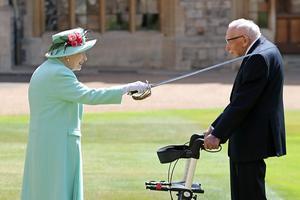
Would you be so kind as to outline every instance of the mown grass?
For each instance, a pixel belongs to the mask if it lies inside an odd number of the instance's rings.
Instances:
[[[108,200],[146,200],[155,199],[166,200],[170,198],[168,193],[145,190],[144,182],[148,180],[167,180],[168,165],[159,163],[156,153],[157,148],[171,144],[182,144],[188,141],[190,136],[194,133],[198,133],[204,130],[218,114],[221,110],[215,109],[205,110],[170,110],[139,112],[111,112],[95,114],[85,114],[82,127],[82,144],[84,164],[84,186],[86,199],[91,200],[101,199]],[[0,116],[0,191],[0,200],[10,200],[19,199],[21,189],[28,128],[28,116]],[[287,139],[288,155],[284,157],[267,159],[267,187],[268,199],[300,199],[299,187],[300,183],[299,158],[300,145],[298,145],[300,138],[300,111],[286,111],[286,117]],[[199,195],[199,199],[217,200],[222,199],[230,199],[229,178],[227,148],[225,144],[221,153],[213,154],[201,151],[201,158],[198,162],[194,181],[201,183],[205,193]],[[173,180],[180,180],[183,174],[184,161],[180,161],[175,170]]]

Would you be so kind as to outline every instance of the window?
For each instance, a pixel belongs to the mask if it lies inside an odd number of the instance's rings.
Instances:
[[[45,11],[46,9],[45,18],[46,22],[45,27],[46,30],[57,30],[58,18],[58,11],[56,5],[57,2],[52,0],[53,1],[49,0],[45,2]]]
[[[140,30],[158,30],[159,28],[159,14],[158,10],[159,8],[158,4],[158,0],[137,0],[136,20],[137,29]]]
[[[254,20],[257,25],[261,28],[263,28],[267,29],[271,27],[271,23],[270,25],[271,19],[271,13],[274,6],[274,3],[272,6],[272,2],[275,0],[256,0],[256,1],[250,4],[249,3],[248,13],[248,17],[253,20]],[[247,17],[247,14],[246,15]]]
[[[130,18],[129,5],[130,2],[126,0],[110,0],[106,2],[106,11],[105,16],[106,14],[106,29],[109,30],[129,30],[129,22]]]
[[[45,31],[51,31],[64,30],[69,28],[78,26],[102,32],[108,31],[121,30],[133,32],[137,30],[160,30],[161,20],[160,10],[163,0],[33,0],[34,14],[33,18],[34,30],[35,35],[40,35]]]
[[[269,0],[261,0],[258,4],[257,19],[257,23],[259,27],[264,28],[268,28],[269,14],[270,9],[269,8]]]

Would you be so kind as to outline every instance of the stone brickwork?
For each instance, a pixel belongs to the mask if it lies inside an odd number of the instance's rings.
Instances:
[[[298,0],[293,0],[291,1],[292,7],[291,6],[292,10],[293,15],[294,14],[298,14],[300,11],[300,1]]]
[[[156,69],[179,70],[187,70],[204,68],[213,64],[221,62],[230,58],[224,49],[226,44],[225,39],[225,35],[228,25],[234,16],[239,17],[247,16],[255,21],[257,17],[258,7],[258,2],[262,2],[265,0],[245,0],[241,1],[237,0],[163,0],[165,4],[162,10],[165,10],[164,19],[161,23],[163,26],[160,31],[137,31],[132,33],[128,31],[108,31],[101,33],[96,31],[92,34],[92,38],[98,39],[98,42],[92,50],[87,52],[89,61],[87,63],[88,67],[94,67],[100,70],[110,69],[117,70]],[[21,47],[18,54],[21,61],[21,66],[29,66],[34,68],[41,64],[45,59],[44,55],[48,48],[51,42],[51,36],[54,32],[47,31],[39,35],[34,32],[36,25],[33,18],[35,11],[34,1],[18,0],[18,9],[21,16],[21,30],[17,38]],[[14,58],[14,36],[16,36],[13,25],[13,10],[7,0],[0,0],[0,38],[2,45],[0,51],[0,72],[11,70],[12,62]],[[293,8],[297,14],[300,9],[300,0],[292,0]],[[274,31],[268,29],[271,35],[275,35]]]
[[[2,7],[8,5],[8,0],[0,0],[0,7]]]
[[[181,0],[181,5],[184,9],[185,35],[184,39],[181,41],[182,53],[182,62],[188,64],[190,68],[202,68],[217,62],[222,61],[227,58],[224,49],[226,43],[224,39],[228,24],[229,24],[231,16],[231,0]]]
[[[7,5],[3,5],[5,1],[2,1],[2,6],[0,6],[0,39],[1,43],[0,54],[0,72],[6,72],[11,70],[12,66],[13,52],[12,54],[13,46],[13,32],[11,31],[13,26],[12,25],[12,12],[11,8]]]
[[[89,66],[96,67],[100,69],[135,69],[139,68],[150,69],[186,70],[204,67],[226,59],[226,55],[224,49],[225,42],[224,37],[230,18],[230,10],[231,0],[173,0],[174,6],[168,7],[175,9],[173,17],[175,18],[174,27],[168,27],[174,30],[174,35],[165,36],[157,32],[138,32],[134,33],[122,32],[107,32],[102,35],[95,33],[94,37],[100,39],[95,48],[88,52],[89,61],[88,62]],[[23,40],[23,48],[26,48],[24,64],[31,66],[37,66],[44,60],[43,56],[49,45],[51,33],[45,33],[40,37],[25,37]],[[29,16],[25,16],[24,21],[28,21]],[[25,34],[29,30],[24,30]]]

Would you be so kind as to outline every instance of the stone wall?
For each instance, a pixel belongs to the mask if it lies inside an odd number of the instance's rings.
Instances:
[[[265,0],[247,0],[243,1],[233,0],[164,0],[167,4],[166,20],[162,31],[139,31],[132,33],[125,31],[108,31],[103,34],[97,32],[93,33],[93,37],[99,40],[92,50],[87,52],[89,61],[86,64],[92,67],[96,67],[100,70],[105,69],[111,69],[116,70],[121,69],[156,69],[179,70],[187,70],[203,68],[213,64],[221,62],[230,58],[224,50],[226,43],[224,39],[227,27],[237,9],[242,10],[246,7],[247,11],[240,11],[255,21],[257,17],[258,3]],[[18,54],[21,61],[21,66],[27,65],[34,68],[43,62],[45,59],[44,55],[48,48],[51,42],[51,36],[55,32],[46,32],[39,36],[33,36],[33,1],[19,0],[18,7],[21,17],[22,30],[18,35],[17,39],[19,39],[22,48]],[[2,40],[0,52],[0,72],[9,71],[14,63],[14,52],[16,49],[14,46],[14,28],[13,26],[14,12],[7,0],[0,0],[0,42]],[[293,13],[300,13],[300,0],[292,0]],[[275,35],[273,30],[266,29],[270,35]],[[267,33],[262,32],[269,38]]]
[[[0,7],[8,5],[8,0],[0,0]]]
[[[230,58],[224,49],[226,44],[224,39],[228,24],[232,21],[233,5],[234,0],[167,0],[172,3],[168,7],[168,18],[165,29],[168,29],[167,33],[156,31],[139,31],[132,33],[125,31],[108,31],[103,34],[95,32],[93,37],[98,39],[98,42],[92,50],[87,52],[89,60],[87,64],[92,67],[96,67],[100,69],[157,69],[180,70],[187,70],[203,68],[213,64],[221,62]],[[31,1],[19,0],[19,7],[22,18],[22,50],[20,54],[23,65],[35,67],[45,60],[44,55],[48,48],[51,42],[51,36],[54,32],[44,32],[41,37],[33,37],[33,6]],[[12,18],[7,18],[7,16],[12,15],[13,11],[8,8],[8,1],[0,0],[0,14],[6,17],[0,17],[1,27],[0,38],[8,48],[12,48],[13,33]],[[12,50],[0,50],[0,58],[1,63],[7,62],[0,67],[1,71],[7,66],[11,66],[11,62],[13,58]],[[255,20],[251,13],[257,13],[256,5],[259,0],[246,0],[250,5],[248,9],[250,17]],[[300,0],[293,0],[293,2],[300,2]],[[7,5],[5,9],[2,5]],[[3,30],[12,30],[5,32]]]
[[[89,57],[89,65],[103,69],[112,70],[121,69],[119,70],[138,69],[156,69],[161,68],[162,64],[162,44],[163,36],[158,32],[137,32],[133,33],[125,32],[107,32],[101,36],[95,32],[93,38],[98,38],[98,41],[95,46],[92,50],[87,52]]]
[[[292,7],[291,5],[292,10],[291,10],[293,14],[299,14],[300,12],[300,1],[298,0],[291,0]]]
[[[91,50],[87,51],[88,61],[87,63],[88,67],[96,67],[100,70],[124,70],[142,68],[146,69],[161,68],[162,42],[163,38],[162,34],[155,32],[141,32],[131,33],[124,31],[118,32],[107,32],[101,35],[95,31],[90,34],[90,39],[97,39],[97,43]],[[47,51],[51,43],[51,36],[54,32],[46,32],[40,37],[25,38],[23,41],[23,46],[27,48],[25,53],[26,57],[24,65],[36,67],[45,59],[44,55]]]
[[[228,24],[229,24],[231,16],[231,1],[229,0],[181,0],[181,5],[184,9],[185,37],[180,40],[182,51],[182,63],[189,65],[189,68],[202,68],[207,66],[224,60],[227,56],[224,50],[225,44],[226,44],[224,39]]]
[[[100,39],[92,50],[87,52],[89,58],[88,65],[94,67],[101,69],[135,69],[139,68],[150,69],[186,70],[205,67],[212,64],[226,59],[226,55],[224,49],[225,44],[224,37],[231,16],[230,9],[230,0],[174,0],[175,5],[170,8],[174,9],[174,27],[168,27],[174,30],[174,35],[165,35],[155,31],[130,33],[125,31],[117,32],[105,32],[104,34],[94,33],[94,38]],[[23,64],[31,66],[37,66],[44,60],[43,56],[50,44],[51,32],[44,33],[41,37],[30,37],[28,34],[28,29],[26,26],[24,32],[23,46],[26,50]],[[27,12],[25,16],[24,21],[28,22],[30,17]]]
[[[0,39],[1,43],[0,54],[0,72],[6,72],[11,71],[12,65],[13,54],[12,49],[13,51],[13,31],[12,18],[13,16],[11,7],[7,5],[4,1],[2,1],[0,7]]]

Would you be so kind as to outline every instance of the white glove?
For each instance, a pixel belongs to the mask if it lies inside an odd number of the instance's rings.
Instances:
[[[137,82],[129,83],[123,86],[123,94],[124,94],[128,93],[127,94],[131,92],[136,91],[139,93],[143,93],[144,92],[148,89],[149,89],[150,85],[147,83],[146,83],[139,81],[135,81]]]

